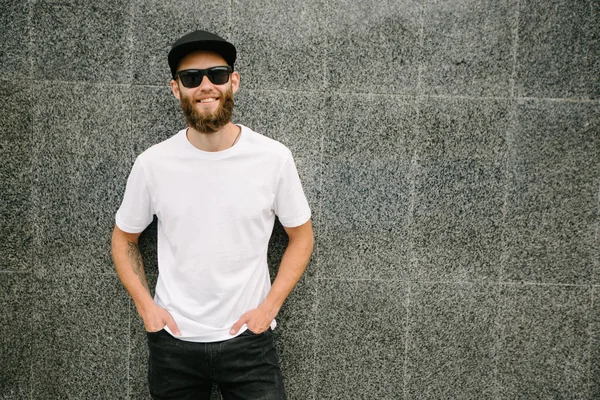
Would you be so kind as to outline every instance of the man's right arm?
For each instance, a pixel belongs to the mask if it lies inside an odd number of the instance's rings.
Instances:
[[[115,225],[113,232],[111,246],[113,259],[118,276],[135,303],[138,313],[143,320],[145,329],[150,332],[155,332],[160,330],[167,326],[173,334],[179,335],[180,333],[178,328],[168,311],[157,306],[151,296],[143,265],[142,259],[138,245],[138,240],[141,233],[129,233],[122,230]]]

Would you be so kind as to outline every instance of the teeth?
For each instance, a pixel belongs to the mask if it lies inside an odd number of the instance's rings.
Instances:
[[[212,102],[216,100],[215,98],[208,98],[200,100],[201,103],[205,103]]]

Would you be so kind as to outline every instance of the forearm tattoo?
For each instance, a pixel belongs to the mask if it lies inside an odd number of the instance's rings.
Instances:
[[[149,291],[147,280],[145,276],[141,254],[138,247],[137,243],[133,242],[128,242],[128,256],[131,267],[132,265],[133,272],[137,275],[140,282],[145,288]]]

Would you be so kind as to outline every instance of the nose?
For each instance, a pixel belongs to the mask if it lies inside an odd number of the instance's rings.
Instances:
[[[208,88],[212,88],[213,84],[210,81],[208,77],[209,76],[204,75],[202,78],[202,80],[199,87],[200,89],[205,88],[210,89]]]

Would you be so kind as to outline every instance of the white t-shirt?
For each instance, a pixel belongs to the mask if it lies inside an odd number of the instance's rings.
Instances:
[[[169,139],[150,148],[137,157],[128,179],[123,201],[116,215],[116,225],[125,232],[136,233],[143,231],[156,215],[158,220],[158,264],[159,272],[154,301],[169,311],[181,331],[179,339],[197,342],[213,342],[232,338],[229,331],[234,323],[247,311],[258,307],[269,292],[271,285],[267,264],[267,250],[276,214],[284,227],[296,227],[308,221],[311,213],[290,151],[282,144],[240,125],[242,130],[239,140],[233,147],[219,152],[205,152],[194,147],[187,139],[185,128]]]

